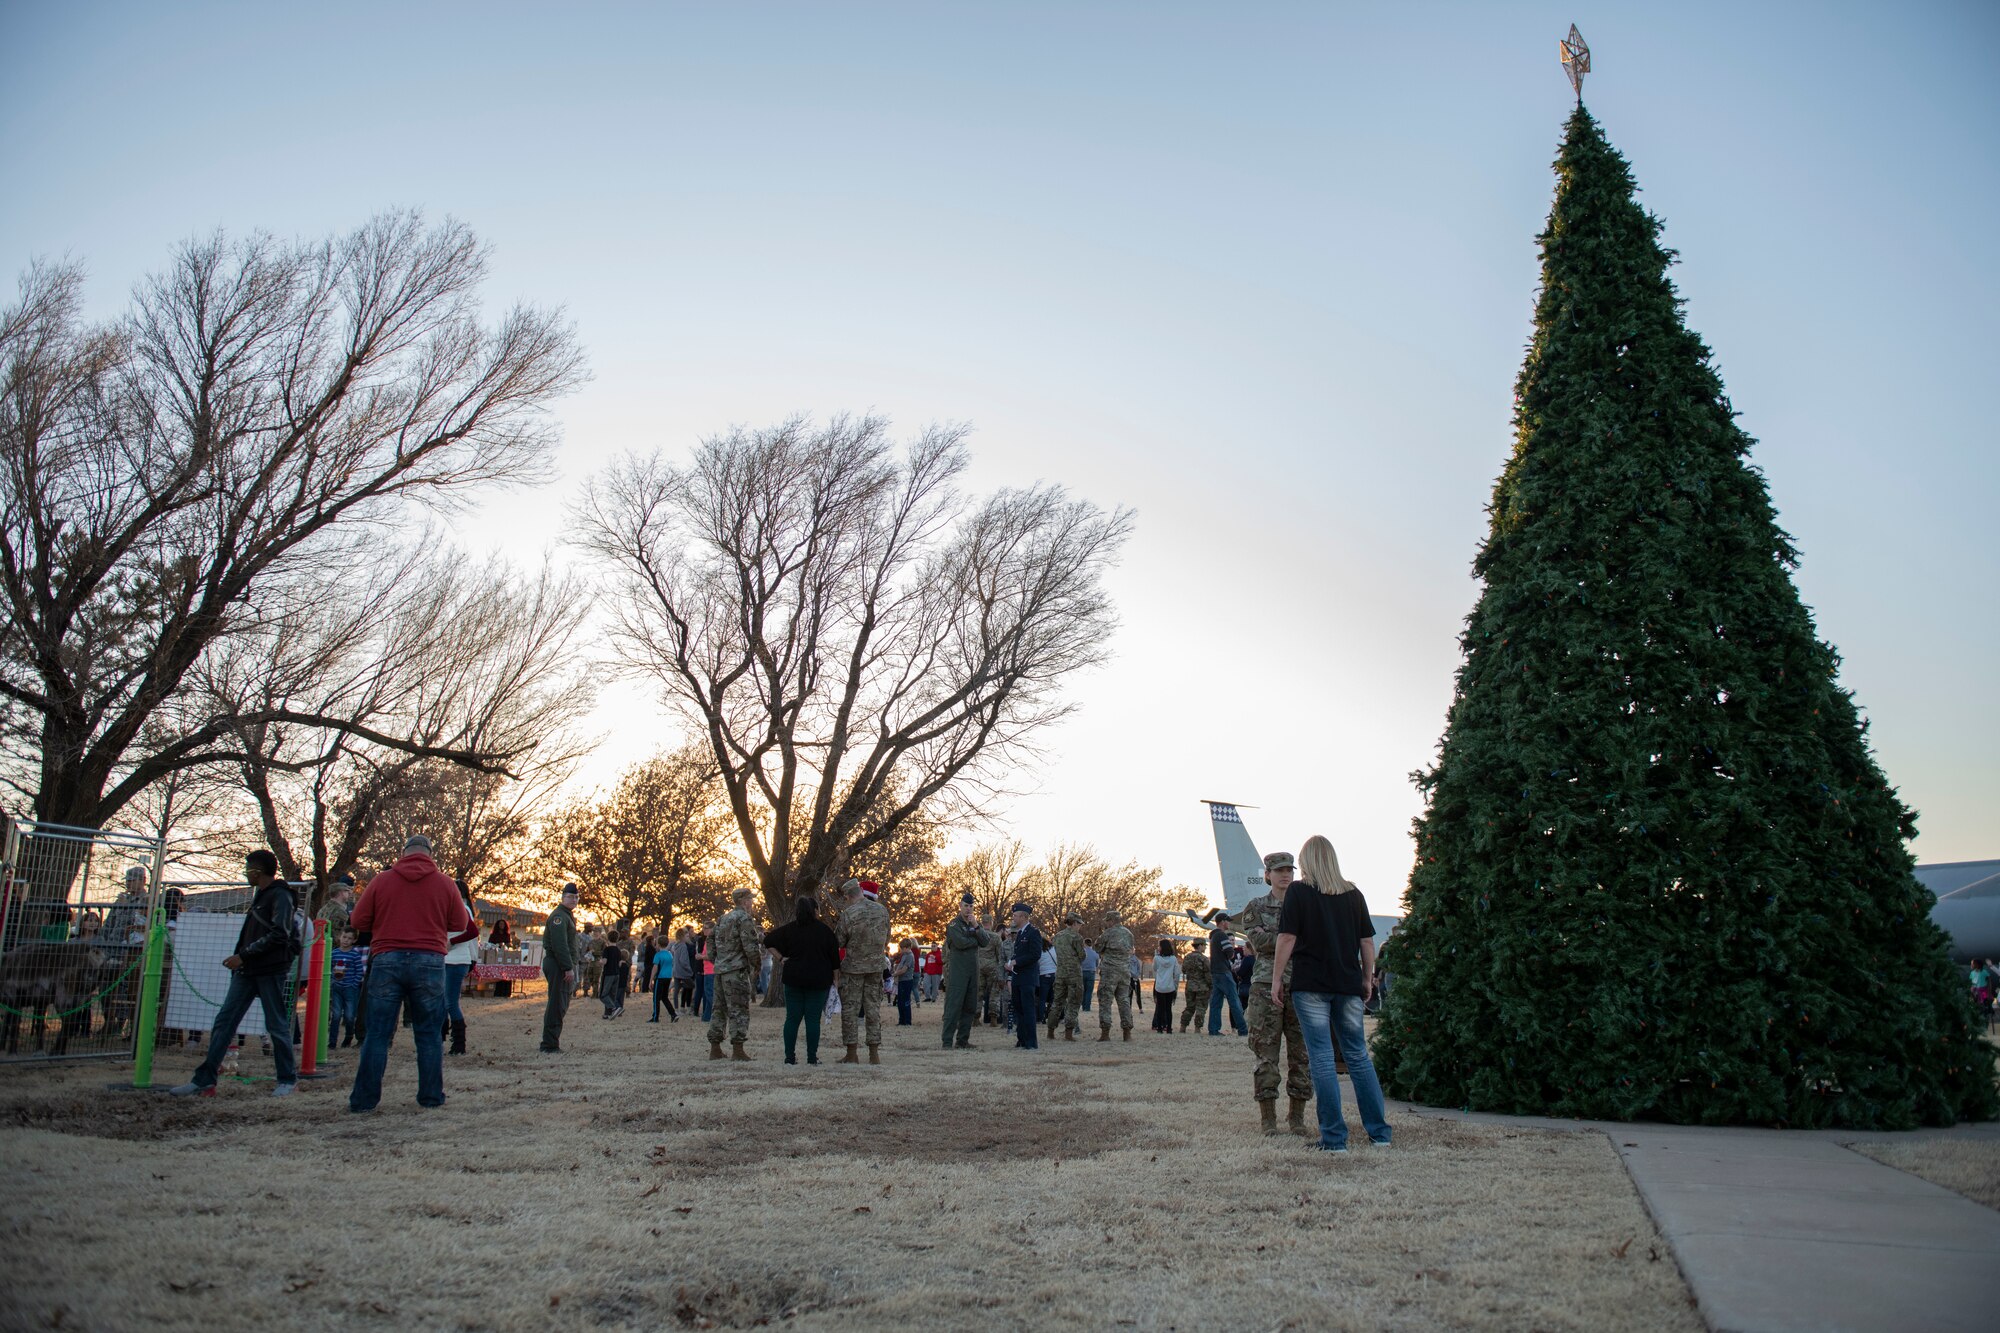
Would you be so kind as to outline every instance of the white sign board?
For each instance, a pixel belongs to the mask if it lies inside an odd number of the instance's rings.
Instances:
[[[188,1031],[209,1031],[230,985],[231,973],[221,964],[233,951],[244,918],[237,914],[184,912],[173,925],[169,987],[161,1026]],[[254,1000],[238,1025],[238,1035],[267,1036],[262,1004]]]

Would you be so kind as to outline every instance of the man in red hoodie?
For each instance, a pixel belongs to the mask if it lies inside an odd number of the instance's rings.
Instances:
[[[350,915],[350,926],[369,941],[370,970],[366,996],[367,1024],[350,1099],[350,1112],[370,1112],[378,1105],[387,1057],[405,1001],[410,1004],[418,1066],[418,1105],[429,1108],[444,1104],[441,1022],[445,984],[444,959],[450,940],[473,926],[453,880],[438,870],[429,838],[418,834],[408,840],[397,863],[371,880]]]

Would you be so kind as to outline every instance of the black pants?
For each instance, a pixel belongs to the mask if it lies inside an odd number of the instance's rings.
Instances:
[[[1152,1030],[1156,1032],[1171,1032],[1173,1028],[1172,1012],[1177,993],[1169,991],[1163,994],[1156,991],[1154,997],[1154,1011]]]
[[[783,1028],[783,1043],[786,1063],[795,1063],[798,1030],[802,1022],[805,1028],[808,1062],[816,1064],[822,1023],[830,987],[806,988],[787,984],[783,987],[786,1012]]]
[[[678,1021],[678,1014],[671,994],[674,984],[671,979],[661,978],[655,982],[653,996],[653,1009],[652,1018],[657,1021],[663,1004],[671,1021]]]
[[[1015,1028],[1017,1039],[1017,1045],[1027,1049],[1037,1049],[1040,1008],[1039,977],[1017,974],[1013,982]]]

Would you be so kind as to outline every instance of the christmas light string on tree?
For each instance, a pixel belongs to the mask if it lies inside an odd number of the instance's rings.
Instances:
[[[1516,386],[1514,451],[1494,487],[1489,534],[1474,563],[1485,587],[1460,639],[1464,657],[1436,765],[1415,777],[1425,797],[1405,922],[1384,952],[1397,981],[1376,1034],[1377,1065],[1394,1096],[1492,1111],[1692,1122],[1896,1128],[1996,1115],[1993,1061],[1906,848],[1916,826],[1874,761],[1860,715],[1790,578],[1799,555],[1782,530],[1706,346],[1684,326],[1657,220],[1637,204],[1631,172],[1580,100],[1590,53],[1573,27],[1562,64],[1579,97],[1555,165],[1559,185],[1545,231],[1533,338]]]

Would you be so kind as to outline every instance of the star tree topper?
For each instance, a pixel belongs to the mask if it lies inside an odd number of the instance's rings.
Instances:
[[[1567,37],[1559,42],[1559,59],[1580,103],[1582,82],[1591,69],[1589,49],[1578,28],[1572,24]]]

